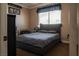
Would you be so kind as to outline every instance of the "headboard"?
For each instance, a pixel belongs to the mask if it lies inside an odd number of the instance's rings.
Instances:
[[[49,30],[47,31],[53,30],[57,32],[60,32],[61,30],[61,24],[40,24],[40,30]]]

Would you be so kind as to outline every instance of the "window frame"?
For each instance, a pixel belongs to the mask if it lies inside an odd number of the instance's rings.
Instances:
[[[50,20],[50,11],[59,10],[63,9],[61,8],[61,4],[59,3],[53,3],[55,4],[48,5],[37,9],[38,21],[38,25],[40,25],[39,20],[40,22],[39,18],[40,20],[39,15],[39,13],[47,12],[49,13],[48,16],[48,24],[51,24]],[[60,22],[60,24],[61,24],[61,23]],[[49,11],[49,12],[48,12],[48,11]]]

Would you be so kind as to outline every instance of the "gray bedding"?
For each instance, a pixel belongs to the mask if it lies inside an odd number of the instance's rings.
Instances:
[[[19,42],[30,44],[34,46],[41,47],[42,48],[49,44],[50,42],[55,40],[58,39],[59,39],[59,34],[57,33],[52,34],[54,33],[43,33],[37,32],[35,33],[23,34],[18,36],[17,39],[18,43]]]

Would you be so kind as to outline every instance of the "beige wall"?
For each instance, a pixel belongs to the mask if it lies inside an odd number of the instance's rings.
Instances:
[[[30,9],[30,24],[29,25],[31,30],[38,25],[38,14],[36,13],[37,9],[38,8],[32,8],[34,9]]]
[[[67,39],[67,35],[69,34],[69,21],[68,23],[69,17],[69,4],[65,3],[66,4],[62,4],[62,9],[61,20],[62,24],[61,33],[61,37],[62,41],[69,41],[69,39]]]
[[[21,14],[16,16],[16,23],[17,29],[22,30],[30,29],[29,28],[29,9],[23,8],[21,10]]]
[[[68,11],[69,13],[68,8],[69,10],[68,4],[62,4],[62,15],[61,19],[62,23],[61,35],[62,41],[69,41],[69,39],[67,39],[67,34],[69,34],[69,29],[68,25],[69,27],[68,22]],[[36,12],[37,8],[34,8],[30,10],[30,29],[33,29],[36,25],[37,27],[38,21],[38,17]]]
[[[1,22],[0,24],[0,53],[1,53]],[[1,3],[0,5],[0,23],[1,21]],[[0,54],[0,55],[1,55],[1,54]]]
[[[78,48],[77,50],[78,46],[77,48],[77,42],[78,36],[77,37],[78,33],[77,29],[78,31],[77,26],[77,4],[73,3],[75,4],[71,3],[73,4],[70,4],[70,8],[69,17],[69,21],[70,25],[69,23],[70,27],[69,29],[70,31],[70,43],[69,47],[70,47],[69,51],[71,56],[76,56],[78,51],[77,52]]]
[[[0,5],[0,23],[1,21],[1,3]],[[1,39],[1,22],[0,24],[0,41]]]

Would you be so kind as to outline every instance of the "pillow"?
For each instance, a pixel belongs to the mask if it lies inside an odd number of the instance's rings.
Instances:
[[[39,30],[39,32],[46,33],[56,33],[56,31],[52,31],[44,30]]]
[[[24,30],[19,33],[22,34],[32,33],[28,30]]]

